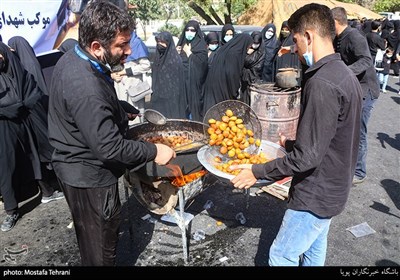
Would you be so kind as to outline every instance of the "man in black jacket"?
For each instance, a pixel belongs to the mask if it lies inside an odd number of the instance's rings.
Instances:
[[[378,21],[372,21],[371,25],[371,29],[372,29],[368,34],[367,32],[366,37],[373,63],[375,63],[375,60],[378,49],[385,50],[386,48],[386,40],[382,38],[379,34],[380,24]]]
[[[304,73],[301,100],[301,109],[295,140],[287,140],[281,136],[281,144],[285,146],[288,155],[263,164],[252,164],[239,165],[233,168],[242,168],[241,172],[231,180],[235,188],[249,188],[259,179],[278,180],[288,176],[293,176],[289,194],[288,210],[286,210],[281,227],[270,249],[269,256],[269,266],[322,266],[325,262],[327,246],[327,238],[332,217],[338,215],[344,210],[348,197],[354,172],[358,149],[362,95],[361,87],[356,77],[335,52],[332,43],[335,31],[334,21],[330,10],[327,6],[316,4],[308,4],[297,10],[288,21],[301,63],[310,66]]]
[[[118,101],[110,71],[112,67],[124,63],[131,51],[129,43],[134,25],[133,21],[126,11],[107,1],[98,0],[90,2],[81,15],[79,31],[79,45],[62,56],[55,67],[51,84],[49,107],[49,139],[55,150],[52,157],[53,166],[61,184],[72,215],[80,251],[82,266],[114,265],[120,220],[121,205],[118,193],[118,179],[126,169],[139,168],[153,159],[157,164],[163,165],[176,155],[172,149],[164,145],[135,141],[127,139],[128,123],[127,114]]]
[[[357,184],[362,183],[365,179],[367,174],[366,169],[367,145],[367,126],[373,108],[379,96],[380,92],[379,84],[373,62],[371,56],[366,38],[357,30],[348,26],[347,23],[347,14],[345,9],[341,7],[336,7],[331,10],[335,20],[336,36],[334,43],[335,51],[340,54],[342,59],[345,63],[357,76],[363,91],[363,102],[361,122],[360,139],[358,156],[356,169],[353,181],[353,184]]]

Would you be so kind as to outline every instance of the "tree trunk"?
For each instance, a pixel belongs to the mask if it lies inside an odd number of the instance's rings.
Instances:
[[[224,23],[220,17],[218,15],[214,9],[210,6],[209,11],[210,13],[214,18],[217,22],[218,24],[223,25]]]
[[[226,9],[227,13],[224,14],[225,23],[230,23],[230,24],[232,23],[231,14],[231,0],[227,0],[225,1],[226,5]]]
[[[207,15],[205,11],[193,1],[190,1],[188,4],[189,7],[191,8],[205,20],[206,20],[208,26],[209,25],[213,25],[217,23],[211,18],[211,17]]]

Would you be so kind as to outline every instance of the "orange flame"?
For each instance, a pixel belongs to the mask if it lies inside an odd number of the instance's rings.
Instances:
[[[171,176],[173,179],[171,183],[175,186],[178,187],[182,187],[191,182],[205,175],[207,172],[206,170],[202,170],[190,174],[184,175],[183,174],[179,166],[173,164],[169,164],[165,167],[168,167],[171,171]]]

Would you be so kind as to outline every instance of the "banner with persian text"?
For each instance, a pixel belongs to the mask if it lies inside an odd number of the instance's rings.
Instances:
[[[66,35],[65,31],[71,12],[68,6],[68,0],[0,0],[0,34],[3,42],[7,44],[8,40],[14,36],[22,36],[29,42],[34,49],[37,55],[43,53],[48,52],[57,47],[57,42],[61,42]]]

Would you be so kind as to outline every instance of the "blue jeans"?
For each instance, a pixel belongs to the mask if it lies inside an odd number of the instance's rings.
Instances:
[[[388,82],[389,74],[387,74],[379,73],[378,76],[379,81],[381,90],[386,91],[386,87]]]
[[[360,138],[358,153],[355,175],[358,178],[364,178],[366,175],[366,169],[367,145],[367,127],[369,119],[371,115],[371,112],[377,99],[372,99],[372,95],[370,91],[369,92],[363,101],[362,111],[361,115]]]
[[[320,218],[306,211],[298,211],[288,209],[285,213],[280,229],[269,251],[269,266],[324,266],[326,256],[327,244],[327,238],[331,221],[331,218]]]

